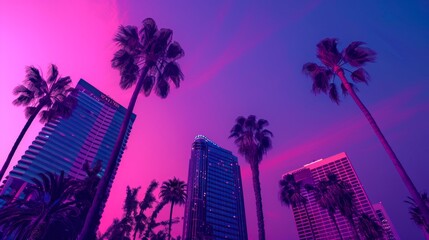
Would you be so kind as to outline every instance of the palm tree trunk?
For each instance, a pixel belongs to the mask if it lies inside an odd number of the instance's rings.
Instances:
[[[143,77],[138,79],[138,81],[131,98],[117,139],[112,153],[106,168],[103,176],[98,186],[96,194],[93,201],[90,209],[86,217],[85,221],[84,226],[79,236],[78,240],[87,240],[92,238],[89,236],[94,236],[95,232],[98,228],[102,212],[105,206],[105,203],[108,197],[107,191],[109,186],[109,184],[113,177],[115,170],[117,166],[117,161],[120,151],[123,147],[123,143],[129,124],[131,117],[138,95],[143,84]],[[143,69],[142,75],[145,76],[148,71],[147,67]]]
[[[24,127],[21,131],[12,148],[8,155],[8,156],[1,170],[0,171],[0,183],[2,179],[12,159],[12,158],[16,151],[25,134],[35,118],[43,107],[44,107],[44,104],[39,104],[36,108],[35,113],[33,113],[27,121]]]
[[[169,223],[168,236],[168,240],[172,239],[171,238],[171,231],[172,219],[172,215],[173,211],[174,201],[171,202],[170,214]]]
[[[341,240],[343,240],[343,237],[342,236],[339,228],[334,214],[329,213],[330,216],[332,221],[334,224],[336,228],[338,234]]]
[[[256,205],[257,216],[258,224],[258,232],[259,240],[265,240],[264,218],[263,213],[261,190],[259,175],[259,166],[257,162],[255,160],[255,163],[250,163],[251,167],[253,184],[254,191],[255,195]]]
[[[373,130],[389,156],[393,164],[407,188],[412,197],[415,201],[420,209],[421,209],[423,218],[424,218],[425,222],[429,224],[429,209],[422,199],[421,196],[399,160],[378,126],[375,120],[369,111],[362,102],[353,89],[345,77],[343,69],[339,67],[335,67],[334,70],[341,80],[348,92],[365,116],[370,124]]]
[[[313,225],[312,225],[310,217],[308,212],[307,205],[308,204],[304,204],[303,203],[306,214],[307,218],[308,219],[312,234],[313,238],[313,240],[316,240],[316,237],[314,232]]]

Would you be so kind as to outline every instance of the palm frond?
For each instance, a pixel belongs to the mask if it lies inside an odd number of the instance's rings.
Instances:
[[[139,49],[139,40],[138,31],[137,27],[129,25],[127,26],[120,25],[122,26],[119,26],[118,31],[114,38],[114,41],[123,48],[128,51],[135,51]]]
[[[155,83],[155,77],[151,75],[147,75],[145,76],[141,75],[140,77],[144,77],[143,81],[143,85],[141,90],[139,91],[142,91],[146,97],[149,96],[152,90]]]
[[[171,60],[169,61],[174,61],[178,59],[179,59],[184,56],[184,51],[178,42],[174,41],[168,47],[166,55],[167,59]]]
[[[33,102],[34,98],[34,92],[27,88],[26,86],[22,85],[18,85],[18,86],[14,88],[13,93],[15,95],[19,95],[13,102],[13,104],[18,106],[23,105],[28,105]]]
[[[366,84],[368,84],[368,82],[370,78],[368,73],[362,68],[358,68],[358,69],[352,72],[351,77],[354,82],[359,83],[357,82],[362,82]]]
[[[167,80],[169,79],[173,82],[176,87],[176,88],[180,87],[180,80],[181,82],[184,78],[183,74],[178,63],[174,62],[168,62],[163,71],[163,78]]]
[[[120,87],[123,89],[127,89],[131,87],[136,82],[138,73],[139,73],[139,67],[134,62],[134,60],[132,60],[132,61],[126,64],[121,70],[121,74]]]
[[[26,107],[25,111],[25,115],[27,119],[28,118],[32,116],[32,115],[36,113],[37,108],[36,107],[28,106],[30,107]]]
[[[148,46],[149,42],[152,41],[153,38],[155,34],[158,30],[156,23],[152,18],[147,18],[142,21],[142,25],[143,25],[139,32],[141,36],[140,40],[142,45],[144,46]]]
[[[342,57],[337,48],[337,39],[333,38],[326,38],[317,44],[317,56],[324,65],[331,68],[339,63]]]
[[[368,48],[364,47],[361,46],[365,44],[365,43],[360,41],[356,41],[349,44],[349,45],[343,52],[343,57],[345,61],[349,64],[354,67],[360,67],[364,65],[365,63],[370,62],[374,62],[376,57],[376,52]]]
[[[157,82],[155,87],[155,91],[156,95],[157,95],[162,98],[166,98],[168,95],[170,90],[170,86],[166,80],[162,78],[159,78]]]
[[[123,49],[119,49],[121,50],[116,51],[112,60],[111,61],[111,66],[114,68],[121,69],[131,62],[131,63],[134,62],[134,56],[132,55],[127,51]]]
[[[331,100],[337,104],[339,104],[340,100],[338,93],[337,86],[333,83],[332,82],[329,86],[329,96]]]
[[[47,80],[48,83],[54,83],[57,78],[59,73],[58,70],[57,66],[53,64],[51,64],[51,67],[48,79]]]
[[[171,42],[173,33],[171,29],[167,29],[163,28],[164,29],[161,29],[156,33],[155,40],[152,44],[151,48],[150,50],[152,54],[157,55],[162,55],[166,52],[167,48],[167,47]]]

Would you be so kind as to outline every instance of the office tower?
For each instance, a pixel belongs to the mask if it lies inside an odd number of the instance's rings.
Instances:
[[[202,135],[197,135],[192,146],[187,185],[188,193],[187,201],[185,207],[185,213],[183,229],[183,238],[186,240],[207,240],[226,239],[247,240],[247,233],[244,206],[240,168],[238,164],[237,159],[231,152],[220,147]]]
[[[392,222],[387,214],[385,209],[381,202],[372,205],[375,213],[376,219],[378,220],[382,227],[384,231],[385,237],[385,239],[390,240],[398,240],[400,239],[398,234],[392,223]]]
[[[82,169],[83,164],[88,161],[92,167],[99,159],[102,163],[102,170],[100,175],[102,175],[109,159],[121,127],[122,121],[125,115],[126,109],[85,81],[80,79],[72,95],[77,99],[77,104],[69,118],[58,118],[46,123],[28,149],[11,171],[2,190],[1,194],[12,194],[16,196],[22,196],[22,192],[26,190],[27,185],[32,183],[32,178],[39,178],[38,173],[51,172],[58,174],[62,171],[67,175],[77,179],[82,179],[86,177],[85,173]],[[128,132],[124,141],[122,149],[117,161],[119,163],[133,123],[135,119],[134,113],[128,127]]]
[[[320,181],[326,179],[328,173],[335,173],[339,179],[344,181],[350,184],[355,197],[356,210],[361,213],[366,213],[375,219],[375,216],[370,202],[353,168],[349,159],[345,153],[342,153],[323,159],[318,160],[305,165],[301,168],[285,174],[294,174],[296,182],[301,181],[305,184],[310,184],[315,185]],[[292,209],[295,220],[298,233],[300,239],[313,239],[311,225],[317,239],[324,240],[340,239],[339,238],[336,228],[326,210],[321,208],[315,199],[313,191],[307,192],[304,188],[302,193],[308,200],[307,207],[311,226],[303,206],[298,206]],[[353,232],[347,220],[337,211],[335,215],[343,239],[353,239]]]

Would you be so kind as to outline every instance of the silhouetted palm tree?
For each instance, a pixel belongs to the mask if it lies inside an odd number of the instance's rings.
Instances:
[[[309,191],[313,191],[314,193],[315,198],[319,205],[322,209],[326,209],[337,231],[338,235],[341,240],[343,239],[340,231],[338,225],[335,215],[336,212],[338,208],[338,202],[332,187],[331,184],[328,179],[321,181],[314,186],[306,183],[305,188]]]
[[[129,123],[138,95],[142,91],[147,97],[155,87],[155,93],[162,98],[167,98],[170,88],[170,81],[178,88],[183,79],[183,75],[179,65],[176,60],[184,56],[184,52],[179,43],[172,41],[173,32],[169,29],[158,29],[154,19],[148,18],[143,21],[143,27],[138,31],[137,27],[133,26],[120,26],[114,41],[118,44],[120,48],[114,55],[112,62],[112,67],[117,68],[120,72],[121,77],[120,84],[121,88],[127,89],[137,83],[131,98],[117,139],[110,159],[105,170],[105,173],[100,183],[92,206],[85,222],[85,225],[78,239],[87,240],[89,231],[95,231],[98,225],[100,208],[106,195],[107,188],[117,166],[117,161]]]
[[[78,233],[78,229],[74,223],[73,218],[79,215],[79,210],[75,205],[73,195],[76,189],[75,181],[65,176],[63,171],[59,176],[52,173],[39,174],[41,180],[33,178],[34,185],[31,185],[30,195],[23,199],[17,199],[0,208],[0,226],[5,236],[13,237],[13,239],[75,239]]]
[[[21,105],[26,106],[25,114],[28,119],[24,127],[21,131],[0,171],[0,181],[1,181],[9,165],[16,150],[28,129],[38,114],[40,113],[40,121],[44,123],[58,116],[66,117],[70,115],[76,101],[75,98],[69,96],[73,89],[70,85],[72,81],[69,76],[64,77],[60,77],[56,66],[52,64],[50,69],[50,73],[47,79],[43,78],[38,69],[32,66],[26,68],[26,76],[23,84],[18,86],[14,89],[13,93],[18,96],[13,102],[14,105],[21,106]]]
[[[331,100],[339,104],[340,98],[338,92],[338,88],[335,82],[335,76],[339,77],[341,83],[340,86],[344,95],[349,94],[363,113],[380,141],[411,195],[418,205],[422,210],[422,214],[426,223],[429,223],[429,208],[425,205],[416,188],[389,144],[369,111],[357,95],[353,84],[347,80],[344,71],[350,72],[350,78],[356,83],[362,82],[367,84],[369,79],[368,73],[364,70],[363,66],[367,63],[375,60],[376,53],[369,48],[363,47],[364,43],[359,41],[353,42],[345,49],[340,53],[337,48],[337,39],[333,38],[326,38],[317,44],[317,56],[324,66],[321,66],[315,63],[306,63],[303,67],[303,72],[312,78],[313,82],[312,90],[315,94],[322,93],[328,94]],[[347,64],[358,69],[352,72],[344,67]]]
[[[158,183],[154,180],[152,180],[147,189],[145,195],[143,199],[139,204],[139,212],[135,217],[135,224],[133,238],[135,240],[138,232],[141,238],[141,236],[146,227],[148,218],[144,212],[148,209],[151,208],[156,199],[153,193],[154,190],[158,187]]]
[[[144,235],[142,239],[144,240],[148,240],[152,237],[151,236],[155,234],[154,232],[154,228],[160,225],[160,224],[156,222],[156,219],[159,213],[164,207],[167,203],[168,205],[168,201],[164,200],[161,200],[157,205],[151,215],[147,222],[146,229]]]
[[[358,220],[357,227],[362,238],[366,240],[372,240],[383,239],[383,229],[372,217],[365,213],[362,213],[358,218]]]
[[[183,205],[185,202],[187,196],[186,189],[186,183],[174,177],[174,178],[164,182],[163,183],[161,187],[160,196],[163,200],[171,203],[170,212],[169,222],[168,233],[168,240],[172,239],[171,238],[171,224],[172,218],[173,208],[175,204],[179,205]]]
[[[414,198],[408,197],[408,200],[404,201],[409,204],[409,208],[408,208],[411,218],[415,223],[417,225],[421,227],[424,232],[425,230],[427,236],[428,234],[429,236],[429,225],[426,224],[422,215],[421,209],[419,208],[413,199]],[[426,204],[427,205],[429,206],[429,200],[428,195],[427,193],[423,193],[422,192],[421,197]]]
[[[239,153],[244,156],[246,160],[250,165],[252,173],[253,186],[255,195],[258,224],[258,235],[260,240],[265,240],[265,235],[264,220],[262,202],[261,189],[259,175],[259,165],[263,157],[272,147],[272,143],[271,139],[273,136],[272,132],[266,129],[269,124],[268,120],[260,119],[258,121],[254,115],[251,115],[246,118],[241,116],[236,119],[236,123],[231,130],[229,138],[234,138],[234,141],[238,148]]]
[[[302,189],[305,187],[302,185],[302,181],[295,181],[295,177],[291,174],[286,174],[279,183],[280,187],[280,198],[281,202],[289,207],[291,206],[294,208],[298,207],[303,206],[312,232],[313,239],[316,239],[312,223],[307,207],[308,200],[302,193]]]
[[[342,216],[346,218],[349,223],[351,229],[352,229],[354,237],[357,239],[359,238],[357,231],[355,227],[354,218],[353,218],[357,213],[355,202],[355,196],[350,184],[344,181],[340,180],[336,174],[330,173],[327,176],[330,190],[335,198],[337,203],[337,208]]]

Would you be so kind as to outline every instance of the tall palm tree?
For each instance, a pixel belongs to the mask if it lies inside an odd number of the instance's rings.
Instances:
[[[163,183],[161,187],[160,196],[163,200],[171,203],[169,220],[168,235],[168,240],[172,239],[171,238],[171,230],[172,216],[174,204],[180,205],[184,204],[187,196],[186,189],[186,183],[174,177],[174,178],[164,182]]]
[[[365,213],[362,213],[358,218],[357,228],[359,229],[359,232],[363,239],[368,240],[372,240],[383,239],[383,229],[372,217]]]
[[[261,189],[259,175],[259,165],[263,157],[272,147],[272,143],[271,139],[273,136],[272,132],[266,129],[269,124],[268,120],[262,119],[257,120],[254,115],[251,115],[246,118],[242,116],[237,117],[235,124],[231,130],[229,138],[234,138],[234,141],[238,148],[239,153],[244,156],[246,160],[250,165],[252,173],[253,186],[255,195],[258,224],[258,235],[260,240],[264,240],[265,238],[264,218],[263,213]]]
[[[359,237],[355,225],[354,220],[354,216],[358,213],[355,204],[355,196],[350,184],[347,182],[340,180],[336,174],[332,173],[328,173],[327,176],[330,190],[336,202],[337,208],[342,216],[346,218],[353,232],[354,238],[358,239]]]
[[[339,238],[342,240],[343,238],[339,229],[335,214],[338,208],[338,204],[337,199],[334,194],[330,183],[329,180],[323,180],[319,182],[315,186],[308,184],[304,185],[307,190],[308,191],[312,191],[314,194],[315,198],[319,205],[322,209],[326,209],[337,231]]]
[[[50,68],[49,76],[45,80],[39,70],[33,66],[26,67],[26,76],[22,85],[17,86],[12,93],[19,96],[13,101],[13,105],[22,106],[26,106],[25,114],[28,119],[20,133],[8,155],[8,156],[0,171],[0,181],[1,181],[22,139],[35,118],[40,112],[40,121],[44,123],[58,116],[67,117],[71,114],[71,111],[74,106],[76,101],[75,98],[68,96],[74,90],[70,85],[72,81],[69,76],[61,77],[56,66],[53,63]]]
[[[345,49],[340,53],[337,48],[337,39],[333,38],[326,38],[317,44],[317,56],[324,66],[321,66],[312,62],[304,64],[303,68],[303,72],[312,78],[313,82],[312,89],[315,94],[323,93],[328,94],[332,101],[339,104],[340,98],[338,91],[338,87],[335,81],[335,76],[338,76],[340,80],[340,87],[344,95],[349,94],[363,113],[391,160],[415,202],[422,210],[422,215],[426,223],[429,223],[429,209],[421,198],[418,191],[391,147],[389,144],[369,111],[357,95],[353,84],[346,79],[345,71],[350,73],[350,78],[356,83],[362,82],[367,84],[369,79],[368,73],[364,70],[363,66],[367,63],[375,60],[376,53],[372,50],[363,46],[365,44],[359,41],[353,42]],[[345,68],[346,63],[347,64],[358,69],[351,71]]]
[[[117,139],[110,158],[99,186],[92,206],[86,219],[84,228],[79,237],[80,240],[87,239],[90,231],[96,231],[99,220],[102,204],[106,197],[109,183],[117,166],[117,161],[135,104],[139,93],[142,92],[148,97],[154,88],[155,93],[162,98],[166,98],[170,90],[170,81],[178,88],[183,79],[183,75],[179,65],[176,61],[184,56],[184,52],[179,43],[172,41],[173,30],[167,29],[158,29],[154,20],[150,18],[146,18],[142,23],[143,27],[139,30],[134,26],[120,26],[114,41],[118,44],[120,48],[114,55],[112,62],[112,67],[119,70],[121,76],[120,85],[122,89],[127,89],[136,84],[131,98]]]
[[[75,206],[75,202],[73,197],[76,187],[76,182],[72,179],[64,176],[64,171],[59,176],[52,173],[39,174],[40,179],[33,178],[34,185],[31,185],[30,194],[26,199],[18,199],[9,203],[0,209],[0,225],[3,231],[6,236],[11,236],[15,239],[75,239],[78,233],[78,229],[76,229],[73,220],[79,213],[79,209]],[[62,232],[52,231],[56,228]]]
[[[307,219],[310,225],[311,230],[313,239],[316,239],[312,223],[307,207],[308,200],[302,193],[303,186],[301,181],[296,182],[294,175],[288,174],[282,178],[279,183],[280,187],[280,199],[282,203],[290,207],[291,206],[294,208],[298,207],[303,206],[306,213]]]
[[[415,223],[416,225],[420,226],[425,233],[425,236],[429,236],[429,225],[425,223],[424,219],[423,218],[421,209],[417,206],[416,202],[410,197],[408,197],[408,198],[405,202],[409,204],[409,208],[408,208],[411,218]],[[423,193],[422,192],[421,197],[426,204],[427,205],[429,205],[429,200],[428,195],[427,193]]]

